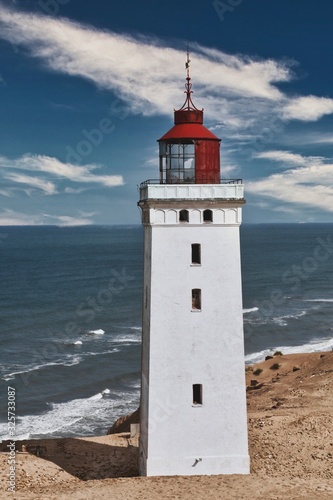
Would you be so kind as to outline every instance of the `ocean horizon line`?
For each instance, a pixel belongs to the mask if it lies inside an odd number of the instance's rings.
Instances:
[[[137,223],[130,223],[112,224],[102,223],[80,224],[3,224],[5,225],[0,224],[0,228],[36,228],[34,227],[42,228],[61,228],[96,227],[100,228],[107,227],[133,227],[137,228],[142,226],[140,221]],[[277,222],[266,222],[242,222],[242,226],[264,226],[285,225],[283,226],[292,225],[332,225],[333,221],[301,221],[287,222],[283,221]]]

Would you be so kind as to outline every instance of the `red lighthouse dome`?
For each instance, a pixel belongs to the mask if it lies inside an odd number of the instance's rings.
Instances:
[[[192,87],[189,69],[190,60],[188,54],[186,65],[187,71],[187,75],[185,87],[186,99],[182,107],[174,112],[174,126],[158,140],[160,148],[160,177],[161,183],[182,183],[215,184],[220,182],[220,144],[221,140],[206,128],[203,124],[203,111],[196,108],[192,101]]]

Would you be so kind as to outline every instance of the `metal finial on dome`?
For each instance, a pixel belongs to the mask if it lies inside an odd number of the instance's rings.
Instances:
[[[185,66],[187,74],[184,93],[186,94],[186,99],[183,105],[179,110],[180,111],[185,111],[183,110],[192,111],[199,111],[193,103],[191,96],[193,92],[192,90],[192,86],[190,74],[190,65],[191,61],[190,58],[190,54],[188,44],[187,46],[187,58],[185,64]]]
[[[191,63],[189,51],[189,47],[187,44],[187,59],[185,65],[187,72],[187,79],[190,79],[190,61]]]

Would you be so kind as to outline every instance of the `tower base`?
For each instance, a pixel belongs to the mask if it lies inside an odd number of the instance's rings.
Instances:
[[[242,474],[250,474],[250,461],[249,456],[218,456],[188,457],[178,458],[146,459],[142,453],[140,463],[140,476],[172,476],[177,475],[181,476],[192,475],[219,475]]]

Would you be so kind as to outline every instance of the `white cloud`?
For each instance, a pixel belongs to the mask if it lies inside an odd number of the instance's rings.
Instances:
[[[39,178],[26,175],[18,174],[14,173],[10,173],[3,176],[5,179],[13,181],[15,183],[23,184],[42,191],[47,195],[52,195],[57,193],[56,187],[54,183]]]
[[[179,84],[180,68],[184,68],[184,52],[162,45],[161,40],[117,34],[111,32],[101,31],[63,19],[20,12],[9,9],[0,4],[0,35],[11,42],[25,46],[30,50],[30,54],[43,60],[45,64],[54,70],[70,75],[80,76],[93,82],[100,87],[114,91],[121,97],[127,101],[132,111],[148,114],[155,112],[170,113],[170,103],[179,100]],[[192,69],[198,97],[202,90],[217,95],[224,90],[233,95],[240,96],[254,96],[271,100],[281,99],[281,92],[274,86],[275,82],[286,81],[291,78],[290,71],[284,64],[271,60],[256,60],[243,56],[232,56],[194,44],[196,62]]]
[[[280,161],[283,157],[293,165],[303,165],[296,168],[291,168],[280,173],[274,174],[263,179],[246,183],[246,190],[257,195],[273,198],[287,204],[310,207],[322,210],[328,212],[333,212],[333,198],[332,175],[333,166],[332,162],[323,158],[313,157],[305,157],[288,153],[275,151],[262,154],[261,157]]]
[[[321,97],[311,95],[296,98],[290,101],[285,107],[283,111],[284,117],[288,119],[293,119],[305,121],[316,121],[323,116],[333,113],[333,99]]]
[[[79,188],[77,189],[69,187],[66,187],[64,191],[67,194],[79,194],[85,191],[85,189],[83,188]]]
[[[321,164],[324,159],[323,157],[319,157],[313,156],[305,157],[299,154],[297,154],[287,151],[282,151],[277,150],[273,151],[268,151],[255,154],[254,158],[267,159],[287,164],[288,165],[305,165],[310,162],[313,164]]]
[[[82,213],[77,216],[69,215],[59,215],[61,216],[45,214],[29,214],[7,209],[0,212],[0,226],[13,226],[36,225],[46,225],[53,224],[61,226],[72,226],[93,224],[92,216],[96,214],[86,214]]]
[[[27,49],[30,56],[38,58],[49,69],[66,75],[82,77],[100,88],[110,91],[126,103],[121,105],[123,118],[129,113],[148,115],[157,114],[171,115],[173,107],[182,106],[183,98],[184,52],[168,46],[159,39],[103,31],[55,16],[38,15],[7,8],[0,0],[0,37]],[[218,50],[191,43],[192,57],[191,70],[195,103],[199,108],[204,107],[206,123],[211,129],[220,128],[216,133],[224,140],[230,140],[222,154],[238,152],[248,147],[254,150],[264,147],[267,142],[277,142],[285,135],[283,131],[288,120],[316,121],[326,114],[333,113],[332,100],[314,96],[290,97],[278,88],[278,83],[291,81],[294,77],[291,63],[242,55],[231,55]],[[43,157],[50,170],[47,174],[52,175],[52,167],[58,177],[61,170],[63,176],[73,182],[94,183],[111,186],[123,183],[121,178],[93,175],[94,166],[76,167],[67,164],[57,165],[54,158],[48,161]],[[40,162],[36,158],[35,170],[40,170]],[[146,166],[157,164],[155,160]]]
[[[68,75],[79,76],[106,90],[110,90],[126,102],[131,112],[147,115],[156,113],[171,114],[173,105],[182,104],[181,73],[184,68],[184,52],[167,46],[159,39],[103,31],[61,18],[27,13],[7,8],[0,2],[0,37],[27,48],[31,56],[39,58],[52,70]],[[263,115],[306,120],[317,120],[322,116],[333,111],[331,100],[313,96],[290,98],[279,90],[277,83],[290,81],[294,78],[290,63],[241,55],[230,55],[218,50],[191,43],[193,63],[191,69],[194,84],[195,102],[199,107],[204,107],[209,118],[220,121],[222,116],[225,124],[231,129],[244,130],[253,125],[262,126]]]
[[[184,52],[167,46],[161,40],[140,36],[133,36],[100,30],[61,18],[29,13],[7,8],[0,0],[0,37],[24,48],[31,57],[37,58],[50,70],[67,75],[84,78],[100,88],[111,91],[125,102],[126,112],[146,114],[162,114],[171,115],[173,107],[181,106],[183,97]],[[291,81],[294,77],[291,64],[270,59],[261,59],[244,55],[231,55],[193,43],[191,72],[193,80],[194,101],[197,106],[205,108],[205,114],[215,129],[220,129],[222,138],[229,140],[230,147],[254,143],[264,137],[260,144],[253,144],[253,150],[277,140],[288,120],[315,121],[326,115],[333,113],[333,99],[317,96],[291,96],[279,89],[278,83]],[[331,180],[332,164],[321,157],[306,157],[287,151],[265,151],[254,155],[259,159],[278,162],[286,171],[247,184],[248,191],[292,205],[318,207],[326,211],[333,211]],[[17,186],[26,187],[25,192],[29,195],[37,190],[49,195],[61,192],[69,194],[79,193],[93,184],[108,187],[123,185],[123,177],[98,174],[99,165],[74,165],[46,156],[28,154],[14,160],[0,157],[1,174],[3,179],[11,183],[4,185],[0,193],[8,197]],[[228,150],[223,150],[222,169],[223,174],[236,170]],[[325,137],[312,135],[313,143],[332,143],[332,137],[327,133]],[[156,157],[147,159],[146,166],[156,164]],[[88,216],[79,216],[77,220],[89,220]],[[285,147],[293,147],[285,142]]]
[[[69,226],[88,225],[93,224],[93,220],[90,218],[82,218],[70,216],[56,216],[58,217],[53,217],[53,220],[58,220],[58,225],[65,226]]]
[[[53,215],[43,214],[43,218],[47,220],[43,223],[49,224],[51,219],[51,223],[56,225],[63,226],[74,226],[89,225],[94,223],[92,217],[96,215],[96,213],[88,213],[80,212],[78,216],[62,215]]]
[[[239,168],[238,166],[234,165],[222,165],[222,168],[221,168],[223,176],[226,174],[237,171]]]
[[[274,207],[271,209],[275,212],[290,214],[294,216],[298,214],[299,212],[297,209],[297,207],[281,205],[279,206]]]
[[[1,189],[0,191],[0,195],[8,197],[12,196],[10,195],[12,194],[10,189],[4,190],[6,189]]]
[[[305,146],[315,146],[319,150],[321,146],[333,144],[333,134],[329,130],[329,125],[327,130],[321,128],[309,126],[302,126],[301,130],[297,127],[293,128],[292,130],[288,129],[288,133],[283,135],[279,137],[279,147],[283,146],[287,148],[294,148],[301,149]]]
[[[332,133],[328,134],[323,133],[321,134],[311,134],[306,144],[308,144],[312,142],[312,144],[333,144],[333,138]]]
[[[39,215],[29,215],[24,213],[14,212],[16,211],[6,209],[0,212],[0,226],[29,225],[38,225],[42,224],[42,220],[43,218]]]
[[[65,179],[72,182],[87,184],[99,184],[106,187],[112,187],[124,185],[123,177],[118,175],[97,175],[93,171],[101,167],[94,164],[82,166],[73,165],[68,163],[64,163],[55,158],[41,155],[33,155],[27,154],[17,159],[9,159],[0,155],[0,160],[1,174],[3,178],[12,182],[12,185],[21,184],[43,191],[46,195],[53,195],[59,193],[59,189],[56,184],[56,180]],[[74,188],[67,186],[64,191],[66,193],[74,193]],[[25,172],[35,172],[35,176],[29,175]]]

